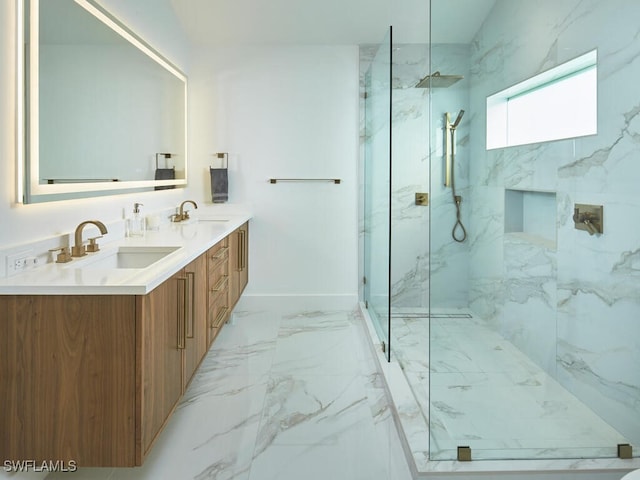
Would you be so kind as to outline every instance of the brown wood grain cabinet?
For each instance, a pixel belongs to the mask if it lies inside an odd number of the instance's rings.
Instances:
[[[235,306],[246,286],[248,282],[248,273],[249,265],[248,250],[249,234],[248,221],[229,235],[230,255],[230,300],[231,310]]]
[[[207,255],[202,255],[185,267],[184,274],[186,285],[184,336],[184,369],[183,388],[186,389],[192,377],[208,349],[209,345],[207,341],[207,319],[208,303],[207,288],[208,282]]]
[[[131,466],[136,464],[136,440],[137,416],[135,399],[139,388],[135,372],[137,347],[136,336],[136,296],[0,296],[0,457],[4,460],[75,460],[78,465],[107,466]]]
[[[221,329],[224,323],[227,319],[230,311],[229,295],[230,279],[230,266],[229,262],[230,252],[230,237],[228,237],[214,246],[207,251],[208,267],[208,280],[209,284],[208,293],[207,325],[208,324],[207,336],[209,344],[211,344]]]
[[[229,296],[233,270],[229,262],[233,242],[231,234],[146,295],[0,295],[0,457],[4,460],[74,460],[78,466],[97,466],[125,467],[141,465],[176,406],[213,340],[226,320],[233,305]]]
[[[138,314],[137,321],[138,331],[136,337],[140,339],[137,343],[139,364],[131,373],[137,377],[139,401],[135,402],[138,409],[137,416],[140,420],[137,431],[136,448],[136,465],[141,463],[182,395],[183,387],[183,349],[179,348],[183,337],[184,309],[184,297],[183,272],[179,272],[164,282],[147,295],[137,297]]]

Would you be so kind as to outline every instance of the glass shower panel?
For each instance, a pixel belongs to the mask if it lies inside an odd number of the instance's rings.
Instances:
[[[636,456],[640,446],[640,281],[640,226],[628,220],[640,209],[639,164],[635,161],[640,127],[636,81],[640,73],[640,62],[627,60],[640,57],[640,43],[625,40],[637,34],[637,25],[629,19],[640,17],[639,1],[582,2],[578,0],[495,0],[463,39],[441,38],[433,29],[430,71],[443,76],[462,76],[457,81],[430,85],[431,140],[429,342],[428,352],[429,390],[430,460],[453,460],[469,454],[473,461],[487,459],[611,458],[620,454],[619,445],[631,445]],[[598,132],[592,136],[486,150],[486,97],[597,48],[598,52]],[[604,234],[590,232],[576,211],[586,205],[604,213]],[[437,12],[445,12],[449,0],[432,0],[433,26],[439,21]],[[466,229],[466,240],[454,239],[453,230],[459,219]],[[548,115],[563,115],[551,104]],[[444,185],[447,175],[455,182]]]
[[[364,271],[365,275],[364,296],[367,307],[388,361],[390,358],[390,308],[389,304],[390,238],[390,219],[391,205],[390,201],[391,167],[391,61],[392,51],[391,46],[392,34],[391,27],[377,50],[365,78],[365,108],[364,225]]]
[[[408,43],[395,41],[393,47],[392,157],[391,252],[390,292],[391,296],[391,341],[393,358],[400,366],[416,400],[426,412],[428,408],[428,384],[426,355],[428,350],[429,248],[429,207],[430,199],[429,176],[429,89],[422,81],[429,71],[429,43]],[[395,39],[409,36],[396,29]]]

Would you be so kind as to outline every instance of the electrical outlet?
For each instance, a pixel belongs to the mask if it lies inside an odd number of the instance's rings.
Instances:
[[[32,250],[24,250],[24,251],[9,255],[7,255],[6,260],[7,263],[6,268],[7,276],[15,275],[35,266],[38,264],[37,257],[34,256]]]

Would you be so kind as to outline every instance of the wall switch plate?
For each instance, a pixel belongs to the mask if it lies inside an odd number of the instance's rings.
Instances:
[[[38,260],[36,256],[33,255],[33,250],[25,250],[12,254],[6,255],[6,273],[8,277],[25,271],[38,265]]]

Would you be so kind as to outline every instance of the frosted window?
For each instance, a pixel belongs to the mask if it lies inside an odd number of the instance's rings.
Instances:
[[[597,133],[597,77],[596,52],[594,51],[487,98],[487,149],[497,148],[563,139],[595,134]]]

